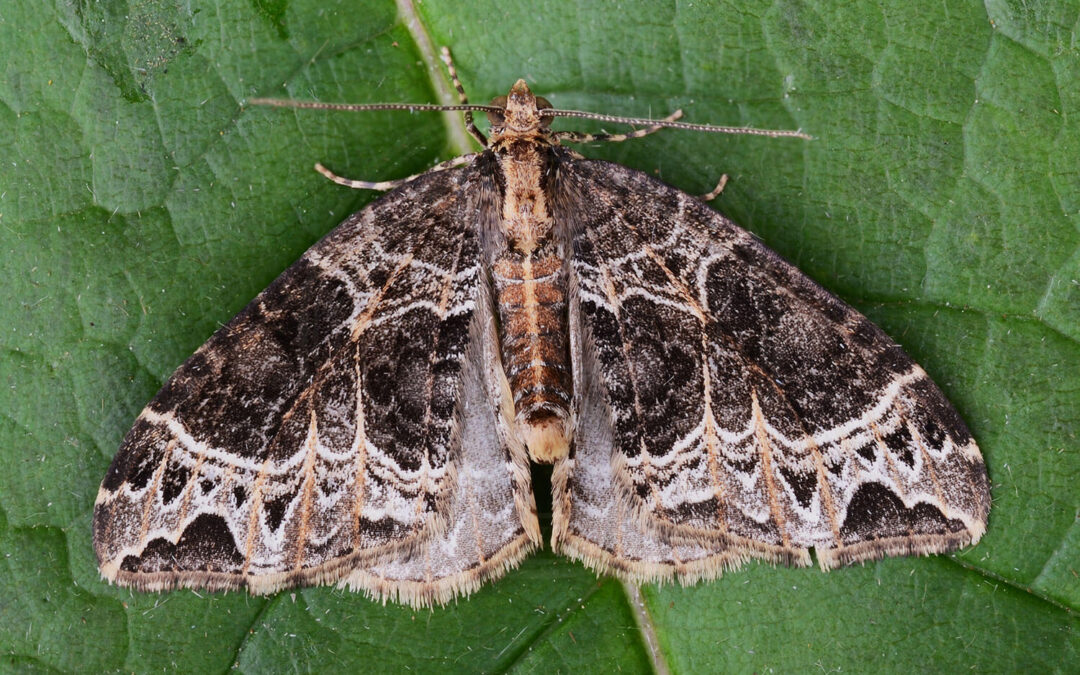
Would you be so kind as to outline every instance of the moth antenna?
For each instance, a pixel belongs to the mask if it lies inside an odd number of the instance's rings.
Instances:
[[[413,112],[426,111],[469,111],[502,112],[502,108],[485,105],[462,104],[450,105],[428,104],[390,103],[356,104],[344,103],[334,103],[267,98],[249,98],[246,102],[251,105],[291,108],[345,111],[368,111],[393,110]]]
[[[707,132],[774,137],[792,137],[813,141],[813,137],[799,130],[784,130],[762,129],[747,127],[721,126],[662,120],[616,116],[582,111],[554,109],[541,109],[539,115],[547,117],[572,117],[640,126],[658,127]]]
[[[741,135],[751,135],[773,137],[792,137],[813,141],[813,137],[799,130],[781,130],[688,123],[659,119],[635,118],[580,111],[547,108],[540,110],[540,115],[546,117],[571,117],[639,126],[646,125],[652,127]],[[498,106],[467,104],[443,105],[437,104],[382,103],[360,104],[322,102],[267,98],[247,98],[247,104],[254,105],[290,108],[347,111],[369,111],[392,110],[413,112],[430,111],[478,111],[500,113],[504,110]]]

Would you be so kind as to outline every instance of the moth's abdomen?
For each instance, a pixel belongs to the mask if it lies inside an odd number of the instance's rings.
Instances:
[[[539,253],[525,254],[513,250],[505,252],[493,265],[493,276],[497,297],[503,364],[513,397],[517,429],[535,462],[552,463],[567,454],[569,433],[569,410],[572,388],[570,372],[566,294],[566,277],[561,256]]]

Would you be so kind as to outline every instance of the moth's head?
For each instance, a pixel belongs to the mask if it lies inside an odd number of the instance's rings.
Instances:
[[[507,96],[499,96],[491,101],[491,106],[501,108],[501,112],[488,112],[487,116],[492,126],[492,134],[497,135],[522,135],[534,133],[549,126],[552,118],[540,116],[540,110],[554,107],[546,99],[534,95],[523,79],[519,79],[513,86]]]

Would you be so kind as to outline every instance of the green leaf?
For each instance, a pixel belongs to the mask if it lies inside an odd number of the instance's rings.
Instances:
[[[217,3],[7,0],[0,12],[0,256],[5,288],[0,301],[0,664],[11,670],[373,670],[750,672],[825,670],[1072,671],[1080,659],[1080,491],[1080,48],[1076,2],[796,2],[453,3],[221,0]],[[732,179],[715,205],[881,325],[927,369],[966,418],[986,457],[995,496],[988,532],[980,545],[950,557],[893,559],[828,574],[751,564],[708,585],[633,589],[544,552],[464,601],[429,612],[375,604],[361,595],[316,587],[259,599],[237,594],[140,594],[102,584],[96,572],[89,522],[99,481],[132,419],[175,367],[310,245],[373,195],[333,186],[310,169],[317,160],[346,175],[375,180],[401,177],[468,150],[459,118],[435,114],[315,112],[243,107],[248,96],[286,96],[316,100],[434,102],[453,99],[431,46],[452,45],[462,80],[476,103],[503,93],[520,76],[558,106],[629,115],[661,115],[682,107],[689,121],[804,129],[814,142],[671,132],[583,151],[655,174],[691,193],[705,193],[725,171]]]

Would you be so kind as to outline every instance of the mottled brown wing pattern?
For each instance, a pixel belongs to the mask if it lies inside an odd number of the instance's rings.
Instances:
[[[575,348],[582,386],[575,391],[577,420],[571,455],[555,465],[553,476],[553,548],[581,560],[601,573],[609,573],[637,582],[657,580],[676,574],[687,580],[719,576],[724,570],[737,566],[749,556],[744,550],[714,538],[705,542],[661,536],[655,526],[643,525],[613,460],[616,455],[611,403],[598,362],[596,347],[587,336]],[[578,315],[575,307],[571,321]]]
[[[492,406],[464,417],[459,402],[469,355],[479,358],[476,302],[485,302],[479,244],[469,209],[476,209],[470,168],[426,174],[351,217],[310,250],[181,366],[136,421],[105,477],[94,511],[94,541],[101,569],[109,579],[145,590],[177,587],[240,588],[266,593],[291,584],[330,582],[359,566],[423,553],[427,541],[455,525],[455,487],[475,470],[471,453],[461,453],[462,438],[475,439],[474,425],[489,431],[498,412]],[[528,484],[514,479],[508,446],[498,435],[483,442],[488,453],[502,453],[502,470],[489,478],[521,501],[532,502]],[[495,543],[510,544],[524,532],[521,518],[496,525],[510,532]]]
[[[531,485],[527,452],[513,431],[514,407],[502,377],[494,315],[488,302],[477,303],[468,351],[464,362],[463,387],[460,396],[461,452],[451,488],[452,498],[446,527],[429,537],[415,555],[395,557],[373,565],[354,568],[341,582],[351,589],[362,590],[377,599],[388,599],[416,606],[443,604],[458,595],[468,595],[486,581],[504,574],[542,542]]]
[[[581,332],[575,351],[583,363],[596,362],[593,376],[604,389],[607,412],[582,405],[573,462],[562,468],[564,493],[556,496],[556,545],[600,568],[624,569],[637,578],[710,576],[748,556],[808,565],[812,546],[823,568],[884,555],[948,551],[979,540],[989,508],[988,484],[981,455],[962,421],[927,375],[883,332],[726,219],[693,198],[623,166],[585,160],[561,166],[561,189],[569,196],[587,191],[592,197],[589,211],[563,214],[571,223],[576,294],[571,321]],[[621,509],[632,515],[640,551],[625,555],[598,523],[603,510]],[[584,465],[583,454],[600,459],[610,447],[611,475]],[[608,430],[606,436],[588,427],[594,423]]]
[[[505,572],[541,543],[528,462],[554,463],[552,545],[596,568],[635,581],[711,578],[751,557],[808,566],[813,548],[823,569],[886,555],[947,552],[981,538],[989,509],[989,487],[982,456],[960,418],[922,369],[879,329],[702,202],[624,166],[587,160],[559,146],[560,140],[624,140],[678,124],[675,115],[637,132],[610,136],[552,132],[547,124],[556,113],[635,123],[639,120],[552,109],[521,80],[489,107],[490,139],[469,126],[486,149],[401,181],[372,183],[320,172],[343,186],[395,190],[350,218],[308,252],[180,367],[135,421],[103,481],[94,510],[94,543],[103,576],[143,590],[192,587],[270,592],[295,585],[334,582],[379,598],[423,607],[446,602]],[[300,102],[297,107],[399,110],[404,104],[338,105]],[[682,125],[686,130],[731,131],[722,127]]]

